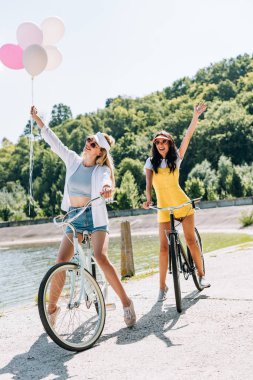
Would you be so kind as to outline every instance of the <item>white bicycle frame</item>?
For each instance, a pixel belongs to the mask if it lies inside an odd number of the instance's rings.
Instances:
[[[107,282],[103,273],[99,267],[96,261],[91,248],[89,239],[90,239],[88,231],[83,231],[83,236],[86,245],[85,252],[80,244],[79,245],[77,232],[75,228],[72,223],[75,220],[91,205],[91,203],[99,199],[106,201],[100,196],[90,200],[84,207],[80,207],[80,211],[73,217],[69,219],[65,220],[71,211],[64,216],[60,215],[53,219],[54,224],[59,227],[68,226],[73,232],[73,241],[74,253],[73,257],[71,261],[77,265],[80,270],[81,278],[80,292],[79,297],[77,301],[73,302],[74,296],[74,286],[76,279],[76,272],[72,272],[70,275],[71,279],[71,288],[69,304],[69,308],[71,309],[80,305],[82,299],[85,299],[88,308],[88,301],[90,305],[95,299],[95,294],[92,300],[92,294],[87,294],[85,288],[85,284],[84,269],[88,271],[92,276],[92,260],[94,261],[96,266],[102,279],[102,283],[105,284],[105,288],[102,292],[105,299],[107,295]],[[61,222],[57,221],[61,218]]]

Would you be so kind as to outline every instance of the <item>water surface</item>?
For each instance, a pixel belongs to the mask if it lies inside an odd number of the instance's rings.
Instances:
[[[16,304],[27,303],[33,302],[36,298],[38,291],[39,285],[46,271],[54,264],[58,249],[59,243],[56,244],[13,248],[0,248],[0,258],[2,267],[2,271],[0,279],[0,312]],[[157,267],[158,263],[158,247],[159,245],[157,236],[147,235],[142,236],[133,236],[132,239],[134,256],[135,270],[138,272]],[[110,238],[109,253],[110,259],[120,273],[120,259],[121,253],[120,238]]]

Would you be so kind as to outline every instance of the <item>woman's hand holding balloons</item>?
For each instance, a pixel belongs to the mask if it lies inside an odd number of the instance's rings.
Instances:
[[[44,124],[40,117],[39,117],[37,113],[38,113],[37,108],[34,106],[32,106],[30,112],[32,118],[37,124],[40,128],[43,128],[44,126]]]

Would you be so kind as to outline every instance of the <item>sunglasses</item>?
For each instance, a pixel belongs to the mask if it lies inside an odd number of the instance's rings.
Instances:
[[[94,143],[94,139],[90,137],[89,136],[86,140],[86,143],[87,141],[90,145],[90,147],[94,148],[98,147],[98,145],[95,141]]]
[[[158,140],[154,140],[154,143],[156,146],[160,144],[160,143],[164,145],[165,144],[169,143],[169,140],[165,139],[161,140],[162,139],[156,139]]]

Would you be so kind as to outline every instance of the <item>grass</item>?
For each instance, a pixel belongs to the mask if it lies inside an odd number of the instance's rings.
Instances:
[[[210,252],[215,250],[232,246],[249,242],[253,241],[253,236],[247,235],[249,234],[245,234],[237,233],[239,234],[225,233],[205,233],[201,234],[204,250],[204,252]]]
[[[252,211],[248,213],[246,212],[242,212],[240,217],[239,219],[243,227],[244,227],[248,226],[253,225],[253,211]]]
[[[158,273],[158,269],[153,269],[143,272],[141,272],[136,274],[132,277],[131,278],[129,277],[123,277],[121,278],[122,282],[127,282],[131,279],[132,281],[132,279],[139,280],[146,278],[156,273]]]
[[[132,236],[132,240],[134,257],[135,270],[137,274],[140,273],[140,276],[146,276],[158,267],[159,245],[158,235],[140,235],[138,236]],[[239,233],[202,233],[201,235],[204,253],[210,252],[219,249],[241,244],[253,241],[253,237],[247,234]],[[120,272],[120,238],[110,238],[109,256],[110,258]]]

